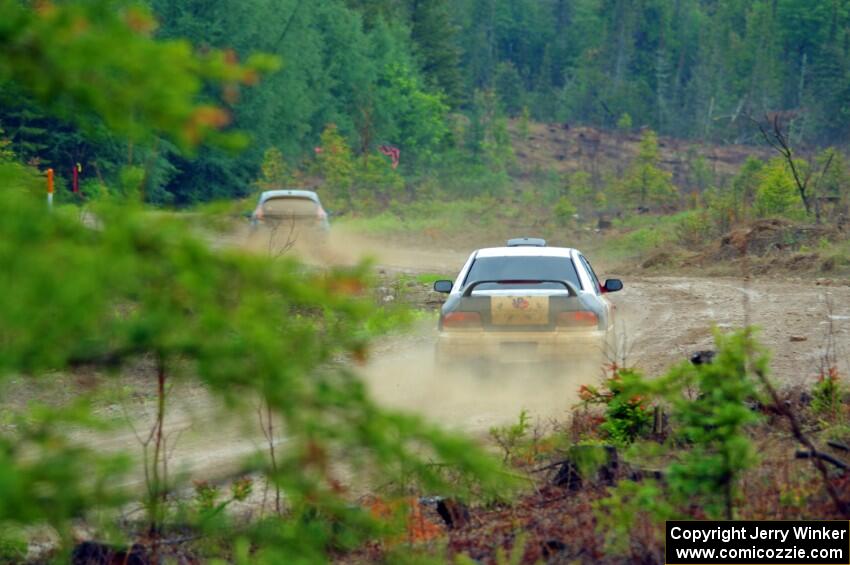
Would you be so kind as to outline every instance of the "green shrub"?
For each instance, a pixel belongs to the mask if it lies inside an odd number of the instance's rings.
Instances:
[[[253,185],[258,189],[262,191],[275,189],[290,188],[297,186],[298,180],[298,176],[297,171],[292,171],[286,162],[280,150],[276,147],[270,147],[264,152],[262,162],[260,168],[260,177],[254,181]]]
[[[582,386],[579,392],[580,399],[586,404],[596,404],[605,406],[604,419],[600,428],[614,445],[625,446],[631,444],[642,434],[647,431],[652,421],[652,416],[644,395],[632,394],[623,387],[623,378],[632,379],[640,376],[628,369],[621,369],[614,365],[611,369],[611,375],[606,378],[601,388],[586,385]]]
[[[836,368],[831,366],[827,371],[822,373],[811,389],[811,394],[812,398],[811,405],[812,411],[817,415],[833,420],[841,414],[844,404],[845,388],[842,384]]]
[[[668,248],[677,241],[676,226],[678,215],[664,216],[646,215],[634,216],[615,224],[619,231],[609,235],[602,240],[598,250],[599,254],[615,259],[627,259],[642,258],[661,249]]]
[[[80,190],[87,200],[97,200],[106,197],[109,192],[107,187],[97,179],[86,179],[80,183]]]
[[[574,223],[577,209],[567,197],[561,197],[555,205],[553,212],[558,225],[564,227]]]
[[[0,522],[0,563],[25,563],[28,551],[28,543],[25,534],[17,528],[4,525]]]
[[[369,154],[359,160],[355,170],[355,181],[357,193],[360,198],[376,199],[385,201],[399,194],[404,187],[404,180],[396,170],[392,168],[391,164],[387,157],[376,154]]]
[[[427,285],[431,285],[438,280],[442,280],[447,278],[446,275],[437,273],[424,273],[415,275],[414,280],[421,284]]]
[[[705,210],[702,212],[708,216],[708,221],[713,228],[719,233],[727,233],[745,212],[744,206],[733,191],[727,188],[720,189],[716,188],[711,188],[704,193],[703,198],[705,205]]]
[[[620,204],[621,208],[628,206],[644,206],[657,207],[678,205],[679,194],[672,182],[672,174],[660,168],[660,155],[657,136],[653,131],[649,130],[643,134],[638,155],[629,166],[622,177],[614,187],[614,191],[622,200]]]
[[[489,431],[490,436],[503,451],[503,457],[505,462],[509,461],[519,444],[526,436],[530,427],[530,418],[527,410],[524,409],[520,411],[517,422],[511,425],[499,427],[492,427]]]
[[[648,430],[652,422],[652,415],[642,400],[638,398],[625,398],[621,395],[615,395],[614,399],[608,404],[605,415],[605,420],[601,428],[615,445],[627,445],[631,443]]]
[[[348,204],[350,197],[350,191],[353,185],[355,166],[351,150],[335,124],[329,123],[321,134],[321,150],[317,157],[316,164],[317,172],[322,175],[324,182],[323,186],[331,197],[327,200],[338,203],[337,208],[341,207],[342,202]]]
[[[687,247],[699,247],[706,243],[713,234],[713,228],[709,214],[706,210],[695,210],[686,212],[677,215],[675,231],[678,241],[683,245]]]
[[[762,217],[773,216],[784,216],[794,218],[802,218],[805,214],[798,190],[787,164],[784,160],[778,158],[773,160],[761,171],[754,202],[754,207],[758,215]]]
[[[566,192],[571,202],[575,204],[582,214],[591,214],[596,211],[606,210],[607,204],[607,200],[604,191],[595,189],[591,181],[591,175],[584,171],[577,171],[566,176],[564,183]]]
[[[664,377],[649,380],[634,372],[622,373],[621,393],[627,397],[638,395],[660,399],[668,408],[673,438],[682,449],[668,453],[664,488],[652,481],[637,483],[622,480],[612,491],[610,496],[599,503],[599,529],[607,534],[609,542],[621,551],[638,521],[648,519],[657,521],[688,517],[689,508],[697,506],[710,518],[734,519],[734,507],[739,500],[738,482],[743,472],[755,463],[755,451],[745,431],[760,418],[747,404],[758,395],[756,382],[750,371],[767,371],[767,358],[760,353],[749,329],[727,335],[715,334],[717,353],[712,363],[695,366],[687,362],[673,368]]]
[[[129,165],[122,168],[119,173],[118,194],[126,198],[136,200],[140,197],[145,178],[145,169],[140,166],[135,166]]]

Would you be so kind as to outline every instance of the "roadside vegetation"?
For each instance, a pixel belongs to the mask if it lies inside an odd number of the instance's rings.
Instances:
[[[57,537],[48,554],[33,557],[85,563],[120,560],[122,556],[106,557],[111,550],[151,562],[178,557],[187,541],[203,540],[190,552],[198,558],[245,563],[323,560],[329,553],[355,549],[374,536],[393,536],[408,488],[489,498],[505,480],[495,462],[469,440],[447,434],[417,418],[382,410],[371,401],[350,366],[368,358],[370,339],[403,323],[407,316],[373,306],[364,267],[319,272],[294,262],[212,251],[177,218],[143,212],[134,193],[110,195],[90,204],[87,225],[76,206],[45,207],[42,176],[5,145],[0,165],[2,208],[14,212],[2,223],[0,331],[3,343],[1,370],[5,389],[10,379],[49,380],[66,373],[88,375],[68,403],[5,407],[0,443],[0,535],[4,560],[27,560],[27,528],[48,528]],[[195,102],[202,81],[214,85],[271,69],[275,61],[262,59],[257,68],[227,61],[223,54],[208,51],[202,59],[177,44],[151,40],[152,16],[140,8],[104,13],[99,2],[50,6],[40,11],[11,2],[2,7],[20,26],[3,50],[3,71],[34,93],[50,87],[51,73],[33,73],[32,55],[9,56],[16,37],[36,38],[39,53],[70,53],[96,46],[103,59],[85,61],[97,69],[127,63],[108,59],[118,50],[117,38],[134,49],[133,66],[154,83],[137,85],[173,105],[145,109],[128,96],[114,102],[134,107],[139,122],[103,109],[111,106],[99,95],[124,88],[120,76],[106,72],[96,83],[77,84],[72,73],[58,86],[79,114],[135,136],[163,135],[192,149],[209,136],[218,142],[219,107]],[[182,477],[169,472],[168,459],[176,438],[166,424],[172,385],[187,379],[224,398],[232,411],[259,400],[270,453],[245,461],[223,494],[219,485],[196,483],[194,501],[180,498]],[[138,436],[144,485],[142,494],[123,488],[131,460],[123,453],[99,453],[71,438],[71,432],[110,425],[94,410],[92,399],[130,366],[141,364],[155,392],[153,421]],[[395,483],[396,508],[390,514],[376,514],[346,497],[347,488],[336,476],[353,467],[362,481],[371,476]],[[232,522],[227,507],[248,498],[260,479],[275,493],[274,513],[248,521]],[[94,540],[78,540],[74,525],[82,520],[96,528]],[[125,522],[121,512],[136,503],[141,511]],[[41,64],[57,63],[57,74],[68,66],[48,58]],[[93,31],[75,35],[72,30],[90,25]],[[40,26],[48,26],[55,33],[40,33]],[[165,79],[172,72],[183,82]]]
[[[767,375],[767,357],[751,330],[716,336],[716,355],[697,364],[685,362],[652,380],[633,370],[612,365],[598,386],[585,386],[569,420],[544,429],[521,412],[517,423],[491,432],[505,459],[531,477],[534,485],[507,508],[479,508],[466,528],[449,532],[449,548],[480,560],[494,559],[493,545],[521,554],[524,562],[559,560],[586,562],[663,562],[664,521],[668,519],[745,519],[760,520],[845,518],[848,514],[846,462],[848,397],[834,388],[841,381],[826,374],[810,389],[775,391]],[[837,411],[824,408],[823,395]]]
[[[285,186],[316,186],[336,225],[374,236],[407,237],[461,248],[521,234],[581,245],[612,265],[662,270],[682,267],[749,274],[776,269],[840,274],[850,268],[848,225],[850,169],[844,145],[849,12],[834,2],[752,2],[709,11],[697,2],[655,2],[649,11],[605,2],[494,1],[489,12],[476,2],[202,2],[82,0],[25,3],[0,1],[0,249],[0,561],[294,563],[337,561],[419,562],[662,561],[665,518],[848,518],[848,392],[832,330],[812,388],[774,389],[754,328],[717,334],[715,351],[658,375],[643,375],[618,358],[597,385],[584,385],[567,421],[543,426],[521,411],[514,424],[492,428],[488,439],[469,438],[374,403],[358,375],[376,340],[425,316],[381,297],[372,267],[316,268],[289,256],[213,249],[196,228],[229,230],[251,206],[256,191]],[[192,481],[168,465],[180,433],[168,425],[175,387],[185,383],[219,400],[220,422],[231,416],[255,422],[266,444],[221,478]],[[96,450],[81,438],[117,425],[105,408],[127,395],[142,395],[151,417],[136,434],[137,450]],[[405,273],[388,282],[396,296],[441,277],[431,273]],[[45,204],[46,168],[56,173],[54,207]],[[59,382],[67,385],[60,399],[49,393]]]
[[[343,210],[337,221],[369,235],[392,234],[450,244],[457,241],[487,245],[481,233],[493,238],[519,233],[536,235],[591,250],[610,266],[617,268],[675,269],[687,268],[725,274],[742,274],[742,262],[755,271],[790,271],[822,273],[824,277],[846,275],[850,259],[847,255],[848,202],[850,186],[850,169],[842,149],[804,150],[790,158],[768,148],[736,147],[732,166],[724,172],[714,172],[703,160],[690,158],[693,148],[683,144],[679,151],[662,155],[657,136],[650,130],[626,139],[616,133],[599,133],[610,145],[620,145],[614,155],[600,157],[597,162],[577,160],[560,169],[542,171],[528,158],[508,169],[504,188],[468,198],[451,196],[455,191],[413,187],[408,197],[390,200],[378,213],[355,207]],[[564,151],[580,151],[583,143],[580,137],[562,139],[552,136]],[[775,123],[776,132],[765,131],[766,140],[778,136],[786,143],[783,124]],[[513,148],[519,145],[514,123],[511,127]]]

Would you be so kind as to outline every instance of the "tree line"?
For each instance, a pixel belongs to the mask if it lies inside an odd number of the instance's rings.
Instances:
[[[186,154],[165,138],[133,143],[96,123],[80,129],[73,116],[56,117],[22,95],[14,80],[0,80],[0,127],[18,156],[56,169],[61,182],[70,185],[73,167],[81,163],[84,188],[91,191],[122,178],[140,179],[146,200],[156,203],[182,205],[201,200],[246,195],[258,174],[264,153],[274,147],[292,168],[312,163],[326,127],[333,125],[356,154],[379,158],[376,148],[385,144],[401,149],[401,171],[408,177],[460,170],[479,175],[482,164],[500,173],[491,148],[499,135],[499,119],[512,116],[623,129],[649,127],[661,134],[723,142],[760,143],[754,122],[779,115],[789,126],[789,140],[794,146],[842,144],[850,121],[847,57],[850,46],[850,6],[838,0],[330,0],[318,3],[301,0],[145,0],[159,22],[154,36],[164,39],[186,39],[201,50],[222,49],[234,60],[243,60],[260,51],[280,58],[282,67],[250,90],[236,85],[201,90],[201,97],[225,99],[229,127],[253,140],[246,151],[236,154],[221,146]]]

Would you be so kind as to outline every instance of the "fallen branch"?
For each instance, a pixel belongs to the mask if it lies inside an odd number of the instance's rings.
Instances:
[[[822,452],[799,450],[795,454],[796,459],[811,459],[816,458],[827,462],[842,470],[846,471],[850,466],[830,455]]]
[[[827,445],[837,450],[846,452],[850,452],[850,446],[848,446],[842,443],[835,441],[829,440],[831,441],[827,441]]]
[[[562,465],[570,461],[570,459],[563,459],[547,465],[531,470],[531,473],[536,473],[551,469]]]
[[[793,412],[780,398],[776,390],[770,382],[763,370],[757,368],[754,372],[772,400],[776,413],[786,418],[790,425],[792,434],[797,441],[804,446],[809,454],[815,454],[819,453],[809,438],[804,434],[797,418]],[[850,508],[847,503],[842,500],[834,486],[829,479],[828,469],[820,456],[808,457],[821,476],[825,488],[839,513],[846,518],[850,519]]]

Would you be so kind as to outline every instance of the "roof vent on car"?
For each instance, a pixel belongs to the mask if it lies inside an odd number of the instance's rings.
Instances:
[[[526,237],[522,238],[514,238],[507,241],[507,246],[510,247],[528,246],[537,247],[545,247],[546,243],[544,239],[538,238],[533,238]]]

